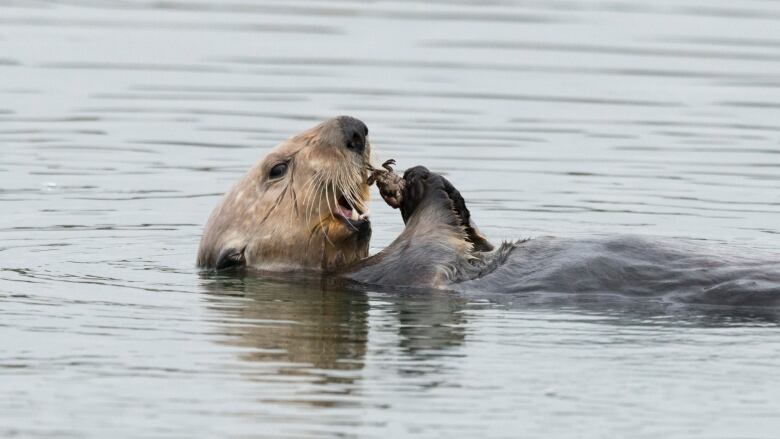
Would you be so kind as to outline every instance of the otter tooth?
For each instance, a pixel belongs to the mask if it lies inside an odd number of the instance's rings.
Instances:
[[[355,208],[351,210],[351,215],[350,219],[353,221],[357,221],[359,218],[358,214]]]

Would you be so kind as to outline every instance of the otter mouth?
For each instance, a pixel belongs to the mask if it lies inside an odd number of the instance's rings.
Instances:
[[[349,202],[345,196],[341,195],[337,201],[337,205],[333,212],[336,217],[340,220],[348,227],[358,231],[363,230],[370,222],[368,218],[368,213],[363,211],[360,207],[354,206]]]

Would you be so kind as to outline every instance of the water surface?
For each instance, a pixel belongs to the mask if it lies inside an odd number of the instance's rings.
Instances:
[[[774,310],[572,305],[521,306],[510,297],[345,290],[315,281],[206,276],[194,269],[195,254],[203,223],[222,193],[259,157],[281,140],[324,119],[345,113],[367,122],[378,159],[396,158],[401,168],[421,164],[446,174],[464,194],[481,229],[495,241],[522,237],[631,233],[678,237],[780,251],[780,5],[771,1],[507,1],[485,2],[230,1],[9,1],[0,2],[0,383],[0,435],[24,437],[432,437],[670,437],[770,438],[780,427],[780,319]],[[372,252],[386,246],[403,227],[398,212],[374,202]]]

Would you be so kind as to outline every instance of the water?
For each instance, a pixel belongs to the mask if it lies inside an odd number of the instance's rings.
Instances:
[[[777,311],[576,306],[517,306],[510,297],[342,291],[319,283],[204,276],[193,267],[201,226],[222,192],[273,144],[323,119],[347,113],[367,122],[378,159],[397,158],[400,169],[420,163],[446,174],[464,194],[481,229],[494,241],[520,237],[628,233],[684,237],[774,251],[780,250],[780,4],[770,1],[511,1],[481,2],[233,1],[10,1],[0,5],[0,436],[23,437],[627,437],[773,438],[780,426],[780,337]],[[399,213],[373,202],[374,252],[388,244],[402,228]]]

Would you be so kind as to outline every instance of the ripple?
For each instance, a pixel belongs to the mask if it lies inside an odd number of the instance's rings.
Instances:
[[[738,81],[755,81],[768,79],[766,73],[740,73],[705,70],[657,68],[618,67],[556,66],[533,64],[521,64],[501,62],[475,62],[402,59],[328,58],[302,58],[239,56],[240,57],[218,58],[213,60],[233,63],[255,65],[296,66],[308,68],[312,66],[321,66],[341,69],[345,66],[376,69],[408,69],[416,71],[422,70],[468,70],[519,73],[551,73],[573,75],[602,75],[686,78],[702,78]],[[494,48],[491,44],[485,42],[485,48]],[[440,43],[430,42],[435,47]],[[440,44],[450,44],[450,40]]]
[[[689,58],[734,60],[764,62],[775,62],[780,61],[780,54],[770,53],[758,53],[742,51],[712,50],[704,50],[634,46],[591,45],[587,44],[569,44],[538,42],[528,42],[485,40],[434,40],[423,42],[426,47],[447,48],[459,48],[497,50],[514,50],[575,53],[587,53],[617,55],[635,57],[639,56],[647,57]]]
[[[521,13],[514,12],[506,8],[495,12],[482,10],[485,8],[463,7],[469,5],[442,5],[448,7],[437,10],[433,8],[393,9],[382,7],[367,8],[358,6],[351,7],[335,6],[315,6],[290,4],[282,5],[265,2],[261,5],[231,2],[224,4],[206,4],[195,2],[183,2],[167,1],[163,3],[134,5],[126,3],[115,3],[102,6],[111,8],[124,9],[157,9],[179,11],[191,11],[242,14],[266,14],[301,16],[327,17],[374,17],[384,19],[404,20],[467,21],[543,23],[553,21],[551,17],[537,14]]]
[[[635,106],[664,107],[680,106],[680,103],[672,101],[663,101],[615,99],[596,97],[566,96],[484,92],[444,91],[440,92],[423,90],[413,91],[401,89],[338,87],[334,86],[325,88],[313,87],[276,87],[272,88],[220,86],[203,87],[159,86],[150,85],[138,87],[145,90],[182,91],[205,93],[222,93],[226,92],[237,93],[286,93],[310,95],[314,94],[337,95],[349,95],[371,97],[397,97],[418,98],[422,97],[435,98],[477,100],[509,100],[602,105]]]
[[[214,143],[198,142],[184,141],[162,140],[131,140],[132,143],[156,145],[183,146],[207,148],[222,148],[226,149],[247,148],[252,148],[256,146],[249,144],[244,145],[221,143]]]
[[[180,72],[215,72],[224,73],[230,70],[223,67],[211,66],[205,66],[201,64],[153,64],[131,63],[114,63],[102,61],[104,62],[51,62],[39,64],[39,67],[47,69],[63,69],[92,70],[147,71]]]
[[[280,33],[330,35],[340,34],[341,30],[330,26],[320,25],[308,25],[292,23],[279,24],[273,23],[220,23],[210,22],[205,24],[201,22],[158,20],[152,21],[97,19],[72,19],[40,17],[0,17],[0,24],[6,26],[31,27],[72,28],[85,29],[94,28],[103,29],[158,30],[165,29],[179,32],[183,31],[198,32],[239,32],[262,33]]]

